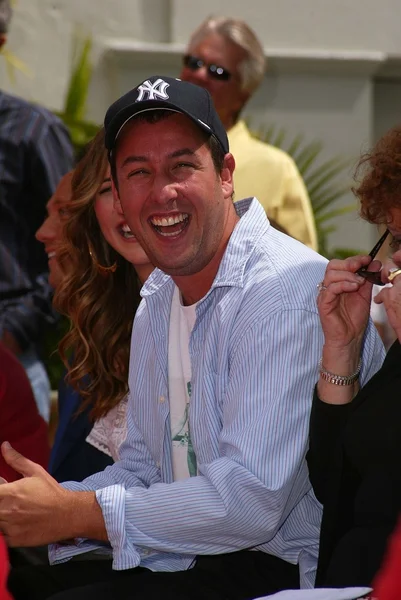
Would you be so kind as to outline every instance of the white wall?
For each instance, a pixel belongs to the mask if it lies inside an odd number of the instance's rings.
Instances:
[[[77,24],[85,33],[92,33],[98,44],[102,38],[124,38],[131,37],[137,40],[155,41],[160,42],[170,40],[170,23],[169,0],[16,0],[7,48],[20,58],[32,72],[32,79],[18,73],[16,85],[11,83],[2,63],[0,74],[2,88],[39,102],[50,108],[60,109],[62,105],[70,65],[72,36]],[[95,47],[95,63],[98,60]]]
[[[401,38],[400,34],[401,4],[398,0],[340,0],[248,0],[220,0],[217,13],[242,17],[254,28],[264,44],[269,57],[270,70],[262,86],[247,108],[246,113],[255,125],[275,123],[287,129],[289,138],[301,132],[309,139],[321,139],[324,143],[325,157],[341,154],[355,160],[361,151],[398,119],[401,94]],[[76,24],[94,35],[95,45],[93,56],[95,70],[89,98],[88,117],[100,122],[108,105],[118,96],[144,77],[153,73],[176,75],[179,71],[181,54],[192,30],[208,15],[216,12],[216,0],[50,0],[17,0],[8,46],[33,72],[32,79],[18,73],[15,85],[8,80],[4,65],[0,63],[1,87],[57,110],[62,106],[69,70],[72,33]],[[343,217],[333,245],[368,248],[376,234],[354,214]]]
[[[276,48],[347,50],[370,50],[399,51],[399,28],[401,8],[398,0],[332,0],[250,0],[246,3],[242,0],[222,0],[217,4],[215,0],[203,0],[199,2],[184,0],[173,0],[174,8],[172,30],[173,40],[185,42],[187,33],[193,29],[207,14],[227,14],[244,18],[254,29],[267,47]]]

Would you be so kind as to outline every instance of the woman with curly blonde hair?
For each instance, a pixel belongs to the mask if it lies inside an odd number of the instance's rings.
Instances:
[[[105,465],[92,456],[90,460],[84,460],[75,436],[78,430],[81,447],[85,456],[91,453],[88,443],[114,459],[118,458],[118,449],[125,436],[125,406],[126,402],[131,329],[134,316],[140,301],[140,287],[154,268],[126,223],[124,217],[115,210],[112,197],[110,174],[104,143],[104,133],[102,129],[88,146],[85,154],[72,173],[64,177],[55,195],[48,204],[48,217],[36,235],[44,243],[49,256],[50,281],[55,288],[54,306],[70,319],[70,329],[59,345],[60,354],[67,369],[66,383],[76,391],[67,390],[68,400],[63,402],[65,391],[60,395],[60,411],[61,421],[57,432],[50,465],[51,472],[58,479],[78,479]],[[72,439],[74,448],[70,448],[68,466],[64,463],[60,473],[59,455],[63,453],[63,442],[71,446]]]
[[[310,427],[310,445],[308,460],[311,481],[316,495],[324,507],[321,531],[317,585],[327,587],[370,585],[380,565],[388,539],[401,510],[401,473],[400,464],[401,434],[401,276],[401,250],[398,250],[401,238],[401,126],[388,132],[369,153],[362,157],[357,170],[359,181],[354,190],[360,199],[362,216],[372,223],[386,225],[386,231],[368,256],[356,256],[343,260],[329,261],[323,282],[319,284],[318,307],[325,338],[320,365],[320,377],[314,395]],[[374,302],[384,304],[388,318],[397,336],[386,357],[382,367],[363,388],[359,388],[359,373],[364,366],[361,362],[361,347],[366,329],[372,326],[369,317],[373,283],[383,287]],[[395,253],[383,266],[374,257],[388,235]]]

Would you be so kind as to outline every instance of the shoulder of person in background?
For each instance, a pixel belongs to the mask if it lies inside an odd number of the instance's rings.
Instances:
[[[7,590],[7,582],[9,570],[9,562],[6,545],[4,539],[2,535],[0,535],[0,600],[12,600],[11,596]]]
[[[373,596],[379,600],[399,600],[401,597],[401,519],[398,524],[390,539],[384,559],[381,568],[373,582],[374,592]]]
[[[0,441],[8,441],[25,456],[47,469],[49,453],[47,426],[45,422],[39,414],[30,384],[24,368],[15,356],[0,342]],[[8,481],[12,481],[22,477],[8,466],[0,456],[0,475]]]
[[[274,219],[290,235],[316,251],[318,247],[316,227],[311,204],[306,187],[295,163],[291,156],[282,150],[261,141],[252,136],[244,121],[238,121],[228,132],[230,148],[236,162],[234,177],[235,201],[250,196],[256,196],[264,208],[268,217]]]
[[[240,119],[227,133],[231,150],[236,160],[236,169],[246,165],[248,168],[250,163],[258,165],[267,163],[270,168],[279,170],[283,177],[293,173],[294,168],[298,172],[292,157],[285,151],[259,139],[250,131],[244,121]],[[259,176],[265,178],[269,177],[269,172],[261,172]]]
[[[3,149],[1,153],[5,162],[4,168],[8,171],[13,180],[21,177],[21,173],[31,181],[29,185],[33,194],[39,197],[43,195],[43,202],[46,203],[54,191],[61,177],[73,168],[75,162],[74,151],[68,129],[58,116],[47,109],[39,105],[31,103],[23,99],[0,91],[0,111],[2,115],[2,120],[0,124],[0,137]],[[27,193],[19,186],[15,186],[15,193]],[[8,184],[6,179],[2,185]]]

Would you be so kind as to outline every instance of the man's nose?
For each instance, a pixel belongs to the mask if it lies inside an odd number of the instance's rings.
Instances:
[[[204,65],[192,72],[192,75],[195,80],[202,83],[203,84],[207,83],[209,81],[209,77],[208,66]]]
[[[158,202],[165,205],[177,199],[178,195],[178,186],[177,182],[169,180],[168,178],[162,177],[164,178],[155,179],[153,187],[153,191],[152,196],[154,201]]]

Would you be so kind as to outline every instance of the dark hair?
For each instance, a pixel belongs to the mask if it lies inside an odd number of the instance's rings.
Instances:
[[[117,253],[104,238],[97,220],[94,208],[96,196],[103,183],[107,170],[107,159],[104,141],[104,132],[102,128],[88,146],[86,153],[75,168],[71,183],[71,199],[68,205],[68,216],[63,229],[63,236],[58,253],[58,260],[63,272],[63,278],[55,293],[54,302],[56,310],[70,318],[70,329],[59,344],[60,355],[68,371],[67,382],[80,393],[82,400],[79,411],[91,405],[91,415],[95,420],[105,415],[125,397],[128,391],[128,373],[131,331],[134,316],[140,301],[140,284],[134,266]],[[99,271],[98,264],[110,266],[115,261],[117,269],[106,276]]]
[[[11,20],[12,14],[12,10],[10,0],[0,0],[0,34],[4,34],[8,32],[9,27]]]
[[[204,135],[206,143],[209,148],[214,166],[217,173],[220,173],[223,168],[225,153],[217,138],[212,135],[208,136],[205,132]],[[147,123],[154,124],[171,117],[174,113],[168,110],[154,110],[142,113],[135,117],[136,120]],[[115,148],[109,157],[111,173],[116,188],[118,189],[115,158],[116,154]],[[203,133],[201,129],[199,130]]]
[[[372,223],[378,224],[387,222],[389,210],[393,208],[401,208],[401,125],[388,131],[377,143],[372,150],[362,156],[356,168],[355,179],[359,179],[359,183],[352,190],[359,199],[361,204],[360,211],[362,217]]]

